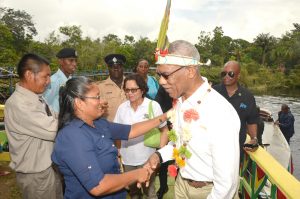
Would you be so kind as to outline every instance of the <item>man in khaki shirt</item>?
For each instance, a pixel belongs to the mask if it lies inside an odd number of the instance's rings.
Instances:
[[[106,115],[105,115],[108,121],[112,122],[114,119],[117,110],[120,104],[126,100],[126,97],[122,87],[123,87],[123,82],[124,78],[123,73],[123,67],[126,60],[125,56],[124,56],[120,54],[109,54],[104,59],[108,67],[109,71],[109,77],[105,80],[99,82],[100,96],[108,101],[108,109]]]
[[[24,199],[39,199],[37,198],[49,199],[62,198],[62,186],[58,176],[52,167],[51,154],[53,150],[54,140],[56,136],[58,122],[55,114],[44,101],[42,95],[50,81],[50,75],[51,73],[48,61],[37,55],[33,54],[26,54],[21,59],[17,67],[20,82],[16,84],[16,89],[5,104],[5,129],[7,133],[9,144],[9,149],[11,158],[10,167],[16,171],[16,179],[18,184],[21,189]]]

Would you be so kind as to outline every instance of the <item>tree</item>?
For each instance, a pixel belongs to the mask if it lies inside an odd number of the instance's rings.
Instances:
[[[10,66],[14,66],[17,62],[18,55],[17,57],[16,52],[13,47],[13,36],[11,32],[8,27],[1,22],[0,23],[0,67]]]
[[[62,45],[65,46],[76,48],[80,43],[80,42],[82,39],[82,32],[80,26],[72,25],[74,26],[63,26],[59,28],[59,32],[66,36],[67,38],[66,40],[62,42]]]
[[[9,9],[3,9],[4,13],[1,19],[1,20],[9,29],[12,33],[13,37],[13,44],[14,48],[18,54],[22,54],[27,51],[27,49],[34,36],[37,35],[37,32],[32,21],[32,17],[27,13],[24,11]]]
[[[254,44],[259,47],[261,48],[261,64],[264,65],[265,65],[266,57],[267,53],[269,53],[274,45],[276,44],[276,38],[268,33],[267,34],[261,33],[254,39]]]
[[[135,52],[134,50],[135,64],[139,59],[143,58],[148,60],[150,65],[153,64],[154,64],[154,54],[156,46],[156,42],[152,42],[146,37],[141,37],[134,45]]]
[[[208,59],[212,59],[212,43],[211,34],[209,32],[201,31],[199,36],[198,37],[198,43],[195,45],[199,52],[201,56],[201,60],[200,61],[204,62]]]
[[[133,36],[125,35],[124,41],[124,45],[133,45],[135,42],[135,40]]]
[[[105,43],[109,43],[111,42],[116,44],[121,45],[121,43],[122,43],[120,38],[116,35],[112,34],[108,34],[108,35],[103,37],[103,42]]]

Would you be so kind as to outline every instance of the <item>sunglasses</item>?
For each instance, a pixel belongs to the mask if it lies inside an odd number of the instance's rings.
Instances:
[[[221,75],[221,78],[223,78],[227,75],[231,78],[232,78],[236,75],[235,74],[233,71],[225,72],[227,71],[222,71],[220,75]]]
[[[132,89],[127,88],[123,90],[126,92],[124,93],[130,93],[128,92],[135,93],[136,93],[138,89],[141,89],[139,88],[130,88]]]
[[[157,72],[158,77],[161,78],[162,77],[166,80],[168,80],[169,76],[170,76],[180,70],[184,68],[185,67],[181,67],[177,69],[169,74],[165,74]]]

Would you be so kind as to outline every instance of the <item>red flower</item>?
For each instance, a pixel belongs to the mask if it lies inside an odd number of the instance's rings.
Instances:
[[[160,54],[162,57],[166,57],[164,56],[168,55],[168,49],[164,49],[166,50],[160,50]]]
[[[199,115],[197,111],[194,109],[190,109],[185,111],[183,116],[184,120],[184,121],[189,123],[193,120],[195,121],[199,119]]]
[[[174,165],[170,165],[168,166],[168,170],[169,176],[170,176],[175,178],[177,175],[177,167]]]
[[[162,50],[161,50],[158,48],[156,48],[154,55],[155,53],[155,60],[158,61],[158,56],[166,57],[164,56],[168,55],[168,49]]]

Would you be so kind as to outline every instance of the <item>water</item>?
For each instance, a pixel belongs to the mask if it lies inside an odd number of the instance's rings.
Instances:
[[[290,107],[291,111],[295,118],[295,133],[293,137],[291,138],[290,143],[292,154],[294,166],[294,174],[293,174],[299,181],[300,179],[300,98],[298,97],[288,97],[276,96],[278,97],[272,96],[255,96],[256,101],[257,105],[261,107],[261,108],[265,108],[271,111],[273,116],[274,120],[277,120],[278,111],[280,111],[282,102],[286,104]]]

